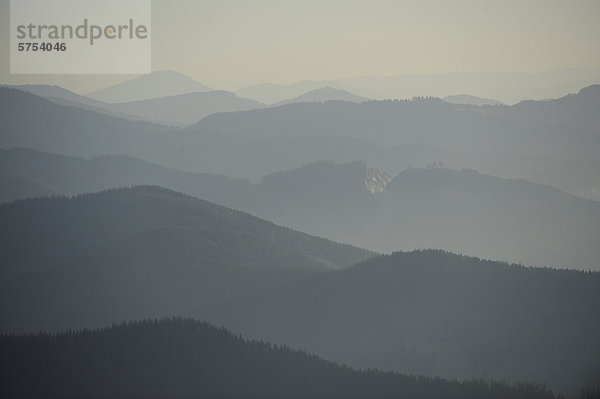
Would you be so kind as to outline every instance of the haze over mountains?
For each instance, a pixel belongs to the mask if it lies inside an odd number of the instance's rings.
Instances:
[[[261,342],[246,340],[224,329],[191,320],[170,319],[157,322],[148,321],[116,325],[101,330],[70,332],[57,335],[45,335],[0,337],[0,392],[7,396],[47,396],[49,392],[58,397],[76,397],[94,396],[117,398],[134,396],[153,397],[288,398],[310,397],[315,398],[403,398],[407,397],[430,398],[525,398],[555,399],[554,395],[544,387],[523,383],[513,386],[505,383],[477,381],[460,382],[400,375],[387,372],[353,370],[302,352]],[[103,358],[106,369],[95,367],[94,358]],[[79,383],[73,384],[65,375],[71,377]],[[32,370],[31,364],[40,365]],[[28,350],[35,345],[36,351]]]
[[[428,397],[442,384],[456,397],[532,397],[553,395],[532,385],[507,386],[490,380],[534,381],[569,395],[597,383],[600,370],[598,359],[600,237],[600,85],[589,85],[552,100],[497,104],[486,94],[463,88],[452,92],[469,96],[376,101],[350,84],[310,81],[288,86],[265,85],[248,89],[256,97],[273,98],[304,90],[275,102],[248,100],[230,92],[212,90],[178,73],[160,71],[96,93],[97,100],[51,86],[0,87],[0,293],[0,332],[61,331],[68,328],[100,327],[119,322],[177,316],[204,319],[248,336],[300,349],[357,368],[370,368],[452,379],[482,378],[487,391],[480,394],[481,382],[462,383],[407,377],[379,371],[358,372],[284,349],[227,338],[229,333],[191,321],[142,322],[99,331],[46,336],[0,337],[0,343],[15,350],[0,357],[0,364],[46,361],[74,377],[90,378],[86,390],[99,384],[95,370],[76,367],[78,360],[102,370],[108,363],[98,363],[98,356],[116,345],[122,348],[123,358],[103,358],[123,374],[139,363],[140,378],[152,378],[193,395],[206,393],[194,381],[196,367],[223,377],[203,386],[213,394],[234,395],[223,387],[236,384],[263,397],[265,387],[281,388],[269,374],[258,374],[259,388],[248,380],[256,369],[296,370],[281,376],[290,390],[309,383],[301,397],[331,392],[331,374],[355,387],[360,397],[387,396]],[[575,82],[566,71],[549,76],[498,76],[505,88],[562,90]],[[195,357],[215,335],[230,356],[226,362],[207,366]],[[185,335],[181,350],[191,354],[187,364],[177,353],[170,363],[145,362],[136,349],[160,357]],[[147,392],[138,383],[116,379],[115,390],[97,388],[106,394]],[[78,387],[33,373],[38,381],[70,395]],[[387,84],[390,91],[407,89],[404,78],[378,78],[370,87]],[[466,77],[427,77],[445,90]],[[26,357],[22,349],[35,345],[45,355]],[[21,368],[15,371],[21,388],[30,385]],[[143,346],[130,347],[125,336],[135,337]],[[163,381],[151,371],[168,367]],[[561,88],[544,86],[550,80],[563,82]],[[91,345],[89,352],[78,349],[77,342]],[[234,361],[245,365],[230,372]]]
[[[157,185],[222,204],[231,206],[234,201],[248,189],[251,184],[248,180],[236,179],[221,175],[188,172],[171,169],[127,156],[102,156],[90,159],[68,157],[21,148],[0,151],[0,172],[15,185],[2,184],[3,189],[0,195],[0,202],[8,202],[14,200],[41,196],[72,195],[134,185]],[[24,190],[29,187],[41,192],[40,196]]]
[[[92,92],[87,94],[88,97],[105,102],[111,103],[115,103],[137,101],[153,98],[184,94],[196,92],[202,92],[212,90],[210,88],[188,76],[181,73],[169,70],[155,72],[100,90]]]
[[[56,102],[67,104],[78,104],[81,106],[88,106],[92,109],[102,109],[105,103],[82,95],[80,95],[56,85],[37,85],[30,84],[26,85],[3,85],[0,87],[22,90],[30,93],[50,100]]]
[[[532,99],[536,100],[561,97],[569,93],[575,92],[582,87],[600,83],[600,68],[590,68],[588,69],[565,69],[555,70],[539,73],[496,73],[490,72],[484,73],[470,72],[435,74],[408,74],[393,76],[366,76],[341,79],[341,83],[367,89],[380,94],[381,98],[408,98],[426,96],[444,97],[458,93],[466,93],[479,97],[496,99],[508,104],[514,104],[524,100]]]
[[[600,86],[596,85],[583,89],[577,94],[550,101],[531,102],[538,108],[525,123],[523,110],[531,105],[527,101],[511,107],[495,107],[485,108],[452,104],[433,98],[422,98],[398,101],[373,101],[359,104],[331,103],[292,104],[285,107],[268,108],[251,112],[240,112],[229,115],[214,115],[199,122],[195,127],[239,134],[244,137],[262,138],[269,137],[308,137],[320,134],[347,136],[373,141],[388,148],[402,144],[426,145],[465,150],[508,147],[515,152],[528,152],[536,155],[555,154],[586,155],[582,146],[597,138],[593,133],[598,127],[598,114]],[[578,135],[563,149],[567,134],[565,126],[569,127],[569,136]],[[554,116],[556,107],[561,107],[562,114]],[[540,139],[545,139],[543,146],[535,145]],[[519,147],[515,142],[517,137],[523,140]],[[582,102],[586,103],[584,107],[573,106]],[[499,132],[503,133],[501,137],[496,136]]]
[[[365,97],[358,96],[345,90],[337,89],[330,87],[323,87],[325,88],[315,89],[292,99],[282,101],[273,105],[282,105],[294,103],[309,102],[343,101],[346,101],[356,103],[360,103],[364,101],[368,101],[369,99]]]
[[[302,81],[290,85],[286,85],[269,83],[259,84],[243,88],[236,90],[236,94],[242,97],[253,99],[265,104],[274,104],[293,99],[311,91],[323,89],[328,87],[335,90],[342,90],[361,97],[370,98],[380,98],[379,94],[370,91],[347,85],[334,81]]]
[[[438,168],[406,170],[387,182],[383,173],[377,192],[373,194],[366,189],[364,175],[379,176],[362,164],[337,165],[315,164],[297,171],[267,176],[257,186],[259,198],[253,208],[242,208],[262,217],[300,230],[382,252],[420,248],[440,248],[487,258],[542,266],[571,267],[600,270],[600,252],[593,238],[600,236],[600,202],[581,199],[553,188],[517,179],[502,179],[468,170],[461,171]]]
[[[372,258],[351,268],[296,282],[235,302],[215,311],[210,319],[251,337],[262,337],[276,343],[286,343],[356,367],[376,367],[414,374],[437,375],[452,378],[471,376],[512,380],[519,375],[548,383],[551,388],[563,392],[572,392],[578,386],[595,384],[599,372],[597,354],[600,350],[596,337],[600,321],[597,310],[600,303],[600,274],[528,268],[455,255],[439,251],[416,251]]]
[[[84,160],[23,149],[0,151],[0,171],[4,188],[0,202],[43,195],[77,194],[117,187],[144,184],[159,185],[220,204],[246,211],[281,225],[381,252],[432,247],[489,258],[535,265],[600,270],[600,253],[594,238],[599,235],[600,202],[582,199],[553,188],[519,179],[502,179],[468,170],[453,170],[436,167],[406,170],[394,177],[369,167],[363,161],[346,164],[315,163],[293,171],[280,172],[265,176],[258,183],[216,175],[178,171],[124,156],[107,156]]]
[[[209,115],[216,113],[248,110],[262,108],[264,105],[255,101],[241,98],[232,93],[224,91],[205,91],[136,101],[112,104],[108,104],[107,109],[133,116],[143,120],[148,120],[171,125],[182,126],[190,125]]]
[[[600,399],[600,22],[600,1],[418,1],[302,1],[88,1],[0,0],[0,26],[8,40],[0,43],[4,68],[0,66],[0,399]]]
[[[235,92],[242,97],[251,98],[266,104],[272,104],[298,96],[305,92],[327,86],[348,91],[357,95],[373,99],[409,99],[413,97],[432,96],[441,98],[463,93],[478,97],[495,99],[507,104],[514,104],[524,100],[532,99],[536,100],[561,97],[569,93],[577,91],[582,87],[600,83],[600,68],[590,68],[588,69],[568,69],[554,70],[541,73],[481,73],[471,72],[436,74],[408,74],[392,76],[359,76],[326,81],[303,81],[288,85],[265,83],[239,89]]]
[[[264,105],[254,101],[241,98],[229,92],[211,90],[203,92],[195,92],[184,94],[158,97],[129,102],[109,103],[82,96],[56,86],[32,85],[8,86],[5,87],[26,91],[59,104],[77,107],[104,114],[136,121],[148,121],[166,125],[181,126],[186,126],[197,122],[204,117],[217,112],[226,112],[255,109]]]
[[[246,214],[157,187],[143,186],[82,195],[74,198],[32,199],[0,205],[0,237],[5,244],[1,253],[0,288],[2,331],[55,331],[69,328],[98,327],[111,322],[173,315],[205,319],[224,325],[249,336],[287,344],[360,368],[376,367],[408,373],[461,378],[527,379],[545,382],[560,392],[573,392],[578,387],[591,385],[598,370],[595,353],[599,350],[595,332],[600,325],[597,309],[600,304],[600,282],[598,273],[525,268],[433,251],[402,253],[381,257],[350,267],[354,263],[372,257],[374,253],[285,229]]]
[[[141,186],[133,188],[114,190],[68,198],[25,200],[0,206],[0,236],[4,244],[1,254],[1,331],[32,331],[101,326],[110,322],[171,315],[202,315],[202,311],[215,304],[260,291],[283,282],[348,266],[372,256],[371,252],[293,231],[237,211],[155,186]]]
[[[439,162],[456,169],[469,168],[501,177],[522,177],[532,181],[550,185],[585,198],[600,198],[599,159],[596,150],[600,137],[597,133],[600,86],[590,86],[577,94],[550,101],[521,103],[511,107],[497,106],[489,107],[449,104],[437,99],[354,103],[338,102],[293,104],[272,108],[212,115],[184,131],[128,121],[70,107],[59,106],[19,91],[2,88],[0,92],[3,105],[0,117],[4,126],[0,136],[0,148],[25,147],[62,154],[87,156],[123,154],[182,170],[208,172],[255,179],[276,171],[293,169],[318,161],[348,162],[362,159],[374,168],[396,175],[409,166],[420,167]],[[27,107],[45,118],[43,123],[28,117],[22,107]]]
[[[507,105],[499,101],[492,99],[478,97],[464,94],[454,95],[444,97],[443,100],[450,103],[457,104],[465,104],[481,106],[488,105]]]
[[[347,103],[297,104],[248,112],[209,116],[190,129],[219,131],[223,134],[232,134],[243,140],[250,138],[279,142],[286,139],[300,143],[326,136],[331,141],[354,140],[349,150],[343,143],[338,144],[340,150],[320,160],[345,161],[361,159],[375,167],[395,174],[409,166],[425,166],[430,163],[441,162],[453,168],[470,168],[502,177],[519,176],[556,187],[587,198],[596,198],[600,182],[597,177],[600,164],[597,152],[600,137],[597,133],[600,102],[598,96],[600,85],[583,89],[577,94],[550,101],[524,102],[511,107],[484,107],[450,104],[437,99],[417,99],[410,101],[387,101],[356,104]],[[287,157],[288,163],[279,165],[279,170],[300,167]],[[303,163],[310,163],[308,155]],[[528,108],[536,108],[530,114]],[[353,155],[352,149],[361,155]],[[263,169],[263,175],[271,171]]]

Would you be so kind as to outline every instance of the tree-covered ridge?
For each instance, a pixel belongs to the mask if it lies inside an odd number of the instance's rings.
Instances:
[[[295,170],[280,172],[265,176],[258,183],[216,175],[178,171],[125,156],[109,156],[87,159],[68,157],[23,148],[0,151],[0,202],[37,196],[63,194],[69,195],[140,184],[156,185],[239,210],[296,230],[384,253],[428,247],[439,248],[486,258],[518,262],[530,265],[599,269],[600,249],[595,239],[600,233],[600,202],[582,199],[551,187],[520,179],[504,179],[467,169],[457,170],[435,167],[406,169],[390,181],[386,173],[373,170],[363,162],[340,164],[317,162]]]
[[[544,383],[558,392],[572,394],[584,386],[593,386],[600,376],[600,343],[596,337],[600,327],[600,273],[527,267],[478,259],[437,250],[395,253],[372,258],[347,269],[288,284],[219,310],[209,319],[252,337],[259,337],[275,343],[285,343],[361,369],[371,367],[405,373],[453,378],[489,378],[511,381],[523,379]]]
[[[554,398],[553,394],[545,388],[528,383],[508,384],[490,381],[451,381],[435,378],[415,377],[374,370],[357,371],[303,352],[258,341],[247,340],[222,328],[217,328],[204,322],[172,318],[159,321],[131,322],[98,330],[69,331],[54,335],[45,333],[40,334],[0,336],[0,395],[5,398],[69,397],[118,398],[142,397],[149,398],[428,398],[488,398]]]
[[[219,265],[235,265],[264,268],[333,268],[349,266],[372,255],[369,251],[296,232],[241,212],[156,186],[137,186],[69,197],[60,197],[25,200],[0,206],[0,237],[5,245],[0,253],[0,259],[5,267],[17,262],[30,262],[36,259],[48,266],[58,260],[68,260],[89,250],[96,249],[141,234],[153,234],[159,231],[175,231],[185,235],[199,243],[194,247],[200,256],[207,256],[206,261]]]
[[[0,206],[0,323],[0,331],[16,331],[61,330],[67,328],[96,327],[110,323],[150,317],[173,316],[201,316],[203,311],[217,304],[330,270],[349,266],[372,255],[369,251],[296,232],[249,215],[159,187],[139,186],[76,196],[24,200]]]

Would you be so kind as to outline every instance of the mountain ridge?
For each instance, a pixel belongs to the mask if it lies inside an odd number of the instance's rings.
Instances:
[[[0,238],[5,244],[0,252],[0,331],[33,331],[44,329],[54,331],[67,328],[95,327],[107,323],[138,318],[169,316],[199,316],[208,308],[219,303],[295,279],[301,279],[341,267],[347,267],[359,260],[372,256],[372,252],[294,231],[241,212],[156,186],[138,186],[72,196],[22,200],[0,205]]]
[[[459,94],[457,95],[452,95],[444,97],[443,96],[443,100],[450,103],[459,104],[464,104],[481,106],[490,105],[492,106],[497,105],[506,105],[506,104],[497,100],[486,98],[479,97],[465,94]]]
[[[523,377],[545,383],[562,393],[576,393],[580,386],[593,385],[600,372],[600,365],[594,354],[600,349],[593,333],[600,324],[596,310],[600,303],[600,273],[527,267],[454,254],[438,250],[420,250],[408,252],[397,252],[368,259],[349,268],[285,285],[227,305],[212,313],[208,319],[251,337],[261,337],[275,343],[284,343],[355,367],[394,370],[404,373],[440,376],[446,378],[491,378],[509,381]],[[568,371],[562,365],[571,365]]]
[[[164,70],[162,71],[157,71],[99,90],[87,94],[88,97],[110,103],[127,102],[187,93],[207,91],[211,88],[182,73],[170,70]]]
[[[278,102],[272,105],[277,106],[294,103],[305,102],[315,102],[338,101],[345,101],[357,103],[370,100],[368,98],[356,95],[346,90],[333,88],[329,86],[312,90],[294,98]]]
[[[469,381],[461,382],[401,375],[374,370],[357,371],[300,351],[259,341],[246,339],[225,329],[188,319],[171,318],[130,322],[92,331],[72,331],[54,335],[0,336],[0,369],[4,370],[0,377],[0,390],[8,398],[26,396],[47,396],[50,391],[53,396],[88,396],[117,398],[134,396],[169,397],[268,398],[331,398],[335,397],[370,398],[412,397],[427,398],[520,398],[524,397],[554,399],[554,395],[549,390],[531,383],[524,383],[512,385],[498,382]],[[37,351],[27,350],[34,345]],[[41,365],[32,369],[31,364]],[[74,379],[78,384],[69,383]]]
[[[80,160],[26,150],[0,151],[0,170],[11,176],[13,183],[2,190],[5,200],[17,199],[28,195],[28,191],[20,191],[16,179],[21,178],[25,187],[32,182],[41,183],[44,188],[37,195],[57,193],[72,194],[137,184],[158,185],[233,208],[242,210],[284,226],[384,253],[399,250],[434,247],[500,260],[519,261],[533,265],[590,269],[599,269],[597,247],[591,238],[599,233],[594,221],[600,217],[600,202],[581,198],[552,187],[520,179],[505,179],[467,169],[460,170],[436,167],[408,169],[392,177],[362,162],[341,163],[317,162],[297,169],[265,175],[258,183],[216,175],[184,172],[121,156]]]

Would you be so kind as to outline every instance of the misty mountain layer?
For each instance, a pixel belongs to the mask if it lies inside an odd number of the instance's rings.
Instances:
[[[420,99],[408,101],[302,103],[252,111],[223,113],[210,116],[186,130],[164,128],[143,123],[136,123],[72,107],[60,106],[20,91],[0,88],[0,118],[3,128],[0,132],[0,148],[25,147],[72,156],[127,155],[178,169],[256,179],[273,172],[298,168],[309,163],[320,161],[344,162],[362,160],[376,168],[395,174],[409,166],[424,166],[438,161],[452,168],[470,168],[501,177],[520,177],[556,187],[586,198],[600,198],[600,159],[595,149],[599,147],[600,86],[590,86],[578,94],[547,102],[522,103],[511,107],[502,106],[484,107],[450,104],[438,99]]]
[[[293,231],[240,212],[157,187],[141,186],[67,198],[24,200],[0,206],[0,237],[3,243],[0,255],[0,317],[2,331],[31,331],[100,326],[107,323],[147,317],[178,315],[197,315],[215,304],[262,290],[282,283],[350,265],[371,256],[371,252]]]
[[[87,160],[54,155],[25,149],[0,150],[0,202],[36,196],[65,194],[69,195],[118,187],[143,184],[158,185],[250,213],[285,226],[381,252],[422,248],[439,248],[489,258],[542,266],[599,269],[600,252],[594,238],[600,235],[600,202],[582,199],[549,187],[519,179],[502,179],[468,170],[463,171],[435,168],[406,170],[393,178],[360,162],[345,164],[315,163],[293,171],[280,172],[266,176],[258,183],[216,175],[185,172],[167,168],[124,156],[100,157]]]
[[[211,314],[210,319],[249,336],[263,338],[275,343],[285,343],[355,367],[374,367],[406,373],[432,375],[450,378],[493,378],[511,381],[521,378],[546,383],[558,392],[575,393],[583,386],[593,386],[600,376],[598,329],[600,325],[600,274],[523,267],[431,250],[387,255],[367,260],[351,268],[292,283],[228,305]]]
[[[224,329],[192,320],[170,319],[169,320],[133,322],[99,330],[61,333],[56,335],[0,336],[0,393],[4,398],[43,397],[77,397],[118,398],[142,397],[163,398],[205,397],[218,398],[478,398],[528,398],[553,399],[554,395],[544,388],[524,383],[512,386],[504,383],[481,381],[458,382],[420,377],[413,377],[378,371],[356,371],[305,353],[259,341],[247,340]]]
[[[162,71],[158,71],[99,90],[89,93],[87,96],[100,101],[111,103],[116,103],[145,100],[147,99],[198,92],[210,91],[212,89],[195,80],[189,76],[175,71],[167,70]]]

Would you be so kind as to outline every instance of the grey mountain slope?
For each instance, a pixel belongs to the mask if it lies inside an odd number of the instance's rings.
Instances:
[[[400,174],[389,183],[386,200],[394,210],[378,226],[378,235],[364,237],[363,243],[370,241],[385,246],[389,250],[400,243],[400,248],[415,248],[417,243],[428,241],[430,247],[451,249],[457,252],[468,253],[493,259],[498,259],[535,265],[582,268],[600,270],[600,253],[591,238],[600,234],[600,229],[592,220],[600,220],[600,203],[579,198],[550,187],[517,179],[501,179],[468,170],[460,171],[437,169],[409,170]],[[393,236],[394,240],[386,239]]]
[[[395,174],[409,166],[421,166],[440,161],[453,168],[471,168],[502,177],[520,176],[530,180],[554,186],[587,198],[600,198],[600,160],[596,150],[600,137],[597,133],[594,96],[570,96],[557,123],[546,123],[544,118],[528,118],[526,111],[515,112],[515,107],[482,107],[452,105],[439,100],[394,101],[354,103],[292,104],[274,108],[214,115],[207,117],[193,127],[184,130],[159,128],[148,124],[137,124],[68,107],[61,107],[25,93],[0,87],[2,106],[0,113],[0,148],[27,147],[49,152],[87,157],[101,155],[123,154],[182,170],[208,172],[255,179],[276,171],[294,169],[315,161],[349,162],[360,158],[376,168]],[[550,105],[562,107],[563,101],[539,103],[543,110]]]
[[[486,105],[506,105],[505,103],[492,99],[485,98],[464,94],[457,95],[453,95],[444,97],[443,100],[450,103],[457,104],[465,104],[481,106]]]
[[[103,155],[127,155],[178,169],[226,174],[231,176],[256,178],[273,171],[297,168],[305,164],[325,159],[339,162],[356,159],[377,152],[377,146],[365,140],[325,136],[291,140],[284,138],[279,139],[255,140],[208,130],[199,131],[168,128],[154,124],[134,122],[73,107],[63,106],[19,90],[0,88],[0,148],[23,147],[65,155],[88,157]]]
[[[382,252],[420,248],[441,248],[488,258],[536,265],[600,270],[600,251],[592,238],[600,235],[600,228],[595,221],[600,220],[600,202],[582,199],[553,188],[519,179],[502,179],[468,170],[459,171],[439,168],[406,170],[388,182],[382,192],[373,194],[359,185],[364,168],[358,164],[339,165],[318,164],[292,172],[275,174],[272,178],[265,178],[258,186],[261,198],[253,208],[244,208],[257,215],[300,230]]]
[[[150,122],[151,118],[145,118],[141,116],[132,115],[121,112],[117,107],[110,107],[113,105],[108,103],[83,96],[57,86],[41,85],[7,85],[2,87],[22,90],[40,97],[55,103],[67,106],[73,106],[98,113],[131,120],[137,121],[141,120]]]
[[[88,93],[87,96],[104,102],[113,103],[136,101],[159,97],[163,97],[182,94],[207,91],[211,90],[210,88],[181,73],[173,71],[166,70],[154,72],[135,78],[104,89]]]
[[[441,161],[454,168],[472,168],[503,177],[520,176],[530,180],[552,185],[587,198],[600,198],[600,173],[600,158],[596,150],[600,145],[599,122],[600,102],[597,98],[598,86],[592,86],[558,100],[529,102],[512,106],[481,107],[449,104],[436,99],[417,99],[410,101],[373,101],[360,104],[334,103],[291,104],[275,108],[207,117],[195,126],[196,129],[210,129],[247,138],[258,138],[262,139],[287,137],[297,139],[323,134],[368,140],[382,147],[372,158],[370,154],[359,157],[377,168],[397,173],[408,166],[424,166],[430,163]]]
[[[37,182],[45,187],[45,191],[40,190],[36,196],[27,191],[20,190],[18,186],[2,184],[3,202],[52,194],[73,195],[119,187],[138,185],[156,185],[229,206],[239,205],[236,199],[246,197],[251,190],[251,183],[246,180],[236,179],[220,175],[186,172],[168,168],[123,155],[109,156],[101,156],[89,159],[69,157],[22,148],[16,148],[8,150],[0,150],[0,171],[9,176],[31,182]]]
[[[18,86],[2,86],[4,87],[22,90],[62,105],[75,106],[92,111],[130,120],[146,121],[169,125],[184,126],[194,123],[211,114],[221,112],[228,112],[260,108],[264,106],[256,101],[241,98],[232,93],[224,91],[212,91],[190,93],[122,103],[109,103],[82,96],[57,86],[37,85],[22,85]]]
[[[266,176],[258,183],[215,175],[184,172],[159,166],[124,156],[101,157],[88,160],[68,158],[24,149],[14,149],[0,152],[0,171],[39,184],[55,193],[74,194],[136,184],[150,184],[159,185],[241,210],[298,230],[382,252],[430,247],[440,248],[491,258],[544,266],[600,269],[598,248],[593,238],[600,234],[596,221],[600,219],[600,202],[580,199],[550,187],[517,179],[502,179],[468,170],[461,171],[437,168],[406,170],[391,180],[387,174],[368,167],[363,161],[341,165],[319,162],[299,169]],[[8,184],[2,187],[5,200],[34,196]]]
[[[24,200],[0,206],[0,235],[4,244],[1,254],[1,331],[8,331],[76,328],[95,326],[116,321],[172,315],[198,315],[202,309],[288,281],[347,266],[371,256],[371,252],[308,235],[275,225],[247,214],[155,186],[139,186],[67,198]]]
[[[155,124],[131,121],[71,106],[57,104],[40,97],[15,89],[0,88],[0,147],[6,148],[15,147],[28,147],[44,151],[83,156],[120,153],[126,153],[135,148],[140,148],[143,141],[162,136],[167,132],[165,128]]]
[[[236,94],[242,97],[250,98],[265,104],[273,104],[292,99],[310,91],[330,87],[334,89],[343,90],[362,97],[369,98],[381,98],[381,96],[371,91],[347,85],[334,81],[313,81],[307,80],[288,85],[266,83],[254,85],[237,90]]]
[[[292,99],[282,101],[273,105],[282,105],[303,102],[315,102],[338,101],[345,101],[357,103],[370,100],[368,98],[359,96],[345,90],[332,88],[333,87],[323,87],[323,88],[312,90]]]
[[[491,399],[502,398],[555,399],[556,395],[544,387],[529,383],[516,386],[498,382],[480,381],[461,382],[403,375],[376,370],[360,371],[350,369],[307,353],[255,340],[248,340],[223,328],[190,319],[170,318],[162,320],[131,321],[91,331],[69,331],[52,334],[0,336],[0,363],[4,372],[0,375],[0,383],[4,398],[47,396],[51,392],[54,397],[94,397],[100,399],[134,397],[254,398],[270,399],[292,397],[299,399],[316,398],[393,399],[417,396],[421,399]],[[42,364],[46,367],[31,367]]]
[[[355,367],[366,368],[373,367],[410,373],[460,378],[496,378],[508,381],[523,378],[543,383],[562,393],[576,393],[581,385],[595,384],[600,371],[600,365],[596,355],[600,349],[596,336],[600,321],[597,309],[600,304],[600,274],[523,267],[428,250],[373,258],[349,269],[286,285],[241,301],[236,301],[214,312],[209,319],[251,337],[261,337],[275,343],[286,343]]]
[[[525,99],[540,99],[560,97],[586,86],[600,83],[600,68],[589,68],[587,69],[569,69],[555,70],[539,73],[511,73],[473,72],[434,74],[411,74],[391,76],[365,76],[340,79],[341,83],[381,93],[382,97],[377,98],[409,98],[417,96],[428,96],[443,97],[458,93],[467,93],[485,98],[493,98],[508,104],[514,104]]]
[[[0,169],[0,203],[8,202],[19,199],[30,198],[54,195],[58,193],[50,188],[35,181],[30,180],[4,169]]]
[[[321,133],[372,140],[381,145],[389,147],[405,144],[436,146],[461,151],[508,147],[514,152],[541,155],[548,154],[575,157],[598,158],[597,153],[587,146],[599,144],[597,113],[590,111],[600,109],[600,102],[597,98],[600,86],[590,86],[577,94],[550,102],[534,102],[544,111],[533,114],[519,112],[522,106],[481,108],[474,106],[450,104],[438,99],[430,98],[396,101],[370,101],[359,104],[339,102],[290,104],[286,106],[207,117],[194,126],[198,129],[210,129],[238,134],[247,137],[305,137]],[[565,111],[560,117],[561,123],[545,119],[553,106],[564,106]],[[580,107],[569,105],[580,102],[586,103],[586,109],[581,112]],[[582,114],[567,118],[576,110]],[[540,140],[544,142],[544,146],[539,145]]]
[[[66,106],[77,107],[97,113],[108,115],[121,119],[126,119],[132,121],[140,121],[164,125],[165,122],[155,120],[157,119],[146,118],[142,116],[138,116],[131,114],[127,114],[119,111],[117,107],[112,107],[112,104],[99,102],[102,105],[98,106],[90,105],[68,99],[56,97],[43,97],[52,102]]]
[[[262,108],[264,105],[252,100],[241,98],[232,93],[224,91],[206,91],[200,92],[183,94],[124,103],[108,104],[107,108],[113,111],[135,116],[145,120],[152,120],[162,123],[185,126],[197,122],[203,118],[214,113],[248,110]]]
[[[523,101],[507,109],[507,114],[511,117],[523,120],[531,119],[544,121],[549,124],[553,123],[563,125],[581,126],[598,131],[600,128],[600,85],[596,84],[581,89],[578,93],[569,95],[556,99],[541,101]]]
[[[75,93],[58,86],[52,85],[4,85],[1,87],[23,90],[35,95],[49,99],[64,100],[72,104],[80,104],[101,109],[106,103],[84,96]]]

